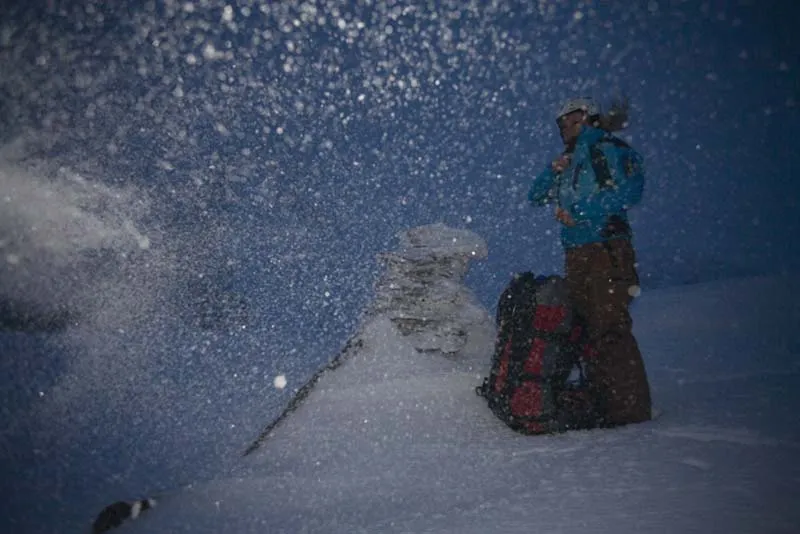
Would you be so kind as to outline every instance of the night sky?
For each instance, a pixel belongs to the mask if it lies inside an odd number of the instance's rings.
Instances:
[[[492,293],[512,269],[553,270],[561,265],[550,216],[523,204],[528,182],[560,149],[552,113],[562,99],[587,94],[606,102],[617,94],[629,94],[633,105],[632,125],[625,135],[646,156],[648,179],[645,201],[634,215],[642,272],[651,284],[678,283],[796,268],[797,254],[783,236],[797,233],[794,200],[797,157],[790,125],[797,122],[800,45],[792,36],[798,8],[792,2],[500,2],[491,7],[476,3],[283,3],[225,10],[225,3],[128,3],[127,9],[88,3],[27,4],[4,18],[3,58],[4,132],[9,139],[23,126],[47,129],[56,139],[49,155],[100,169],[106,180],[138,182],[164,203],[170,195],[176,205],[162,210],[186,225],[201,224],[203,216],[221,220],[249,238],[233,255],[262,263],[265,255],[280,256],[252,237],[253,227],[291,222],[321,234],[327,246],[349,256],[379,249],[396,230],[438,220],[473,228],[490,241],[491,257],[486,266]]]
[[[514,271],[559,272],[563,265],[557,225],[549,209],[533,209],[525,202],[529,181],[561,151],[554,111],[566,97],[589,95],[607,105],[615,95],[628,95],[632,105],[631,127],[621,134],[645,156],[645,199],[631,213],[643,289],[743,276],[797,272],[800,267],[798,204],[800,97],[800,40],[796,36],[800,7],[792,1],[504,2],[223,2],[62,2],[4,2],[0,10],[0,143],[25,135],[38,139],[32,158],[56,163],[99,182],[134,192],[149,205],[133,222],[152,240],[152,250],[184,258],[182,276],[204,278],[224,292],[243,296],[248,303],[254,346],[277,361],[295,361],[307,373],[334,355],[356,324],[380,269],[374,255],[393,246],[398,231],[434,221],[472,229],[488,241],[489,258],[472,269],[467,282],[489,309]],[[167,352],[168,342],[155,346],[152,337],[134,348]],[[155,315],[142,331],[164,331]],[[169,297],[183,307],[184,293]]]

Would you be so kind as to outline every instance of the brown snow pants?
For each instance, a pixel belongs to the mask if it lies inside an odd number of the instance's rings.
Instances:
[[[616,239],[605,242],[588,244],[566,250],[566,278],[573,306],[586,322],[589,339],[595,350],[595,355],[587,365],[587,374],[601,409],[604,425],[612,426],[645,421],[651,419],[651,400],[649,386],[642,357],[632,331],[632,320],[628,308],[633,298],[631,294],[638,286],[639,281],[635,265],[635,252],[629,239]]]

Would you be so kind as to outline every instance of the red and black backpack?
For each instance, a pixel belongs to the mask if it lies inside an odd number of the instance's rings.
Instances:
[[[486,399],[491,410],[512,429],[527,434],[555,433],[573,429],[596,427],[600,421],[597,404],[593,399],[584,370],[585,360],[591,356],[591,350],[585,342],[580,322],[570,307],[565,280],[559,276],[535,277],[530,271],[515,276],[501,295],[497,309],[497,335],[490,374],[475,391]]]

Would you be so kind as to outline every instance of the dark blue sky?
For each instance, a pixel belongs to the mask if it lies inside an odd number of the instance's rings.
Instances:
[[[798,232],[793,201],[798,158],[789,126],[798,120],[798,43],[791,37],[797,8],[791,2],[743,3],[679,2],[558,4],[542,12],[537,4],[508,2],[497,8],[468,9],[459,2],[441,2],[438,9],[317,3],[317,11],[287,3],[264,10],[233,9],[227,17],[224,4],[190,11],[134,2],[127,9],[97,5],[87,11],[75,3],[46,14],[32,7],[22,8],[4,53],[8,67],[28,63],[2,87],[14,102],[10,134],[22,123],[51,124],[61,141],[55,150],[66,160],[100,162],[108,180],[138,180],[162,199],[170,188],[182,208],[170,212],[195,220],[198,204],[225,214],[239,233],[249,233],[254,220],[264,225],[288,219],[322,232],[325,243],[358,244],[366,251],[378,250],[397,229],[437,220],[471,226],[491,242],[487,272],[501,275],[487,293],[493,294],[511,269],[559,269],[559,251],[545,231],[557,229],[547,215],[524,207],[524,190],[531,177],[559,151],[552,111],[563,98],[584,93],[606,100],[620,91],[631,95],[634,109],[630,138],[645,156],[649,173],[645,201],[634,216],[644,279],[652,284],[675,283],[797,267],[797,253],[781,236]],[[249,238],[245,255],[269,253]]]
[[[380,270],[374,254],[393,245],[397,231],[439,221],[472,229],[489,241],[489,259],[473,268],[468,283],[490,308],[513,271],[559,272],[562,256],[552,213],[525,205],[528,182],[560,151],[553,111],[564,98],[587,94],[606,102],[620,92],[630,96],[633,108],[631,127],[624,134],[645,157],[647,178],[644,201],[631,213],[644,288],[800,269],[797,179],[800,169],[795,131],[800,121],[800,40],[795,38],[800,11],[795,2],[501,2],[473,7],[460,0],[406,4],[321,2],[227,3],[69,2],[50,1],[5,3],[0,16],[0,141],[7,141],[30,127],[48,139],[40,155],[116,187],[132,187],[149,200],[151,209],[136,222],[153,240],[153,248],[183,257],[186,276],[202,273],[247,296],[253,313],[253,338],[240,343],[280,361],[295,361],[306,373],[334,355],[355,324]],[[168,363],[172,344],[150,335],[147,342],[130,343],[129,351],[158,351]],[[241,354],[228,354],[227,365],[250,365]]]

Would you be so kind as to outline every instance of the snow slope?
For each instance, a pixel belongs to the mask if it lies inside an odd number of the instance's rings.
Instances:
[[[377,288],[378,296],[335,369],[322,374],[306,399],[273,430],[260,447],[219,478],[162,495],[158,506],[118,531],[152,533],[357,533],[487,533],[491,532],[602,533],[764,533],[797,532],[800,519],[796,501],[800,488],[800,435],[797,355],[800,351],[798,282],[790,277],[735,280],[659,290],[644,294],[634,306],[635,327],[647,364],[656,403],[665,413],[655,421],[619,429],[574,432],[558,436],[526,437],[513,433],[494,417],[473,390],[487,370],[492,344],[492,320],[461,283],[467,260],[485,254],[485,244],[474,234],[432,225],[407,234],[401,251],[389,257],[387,274]]]

